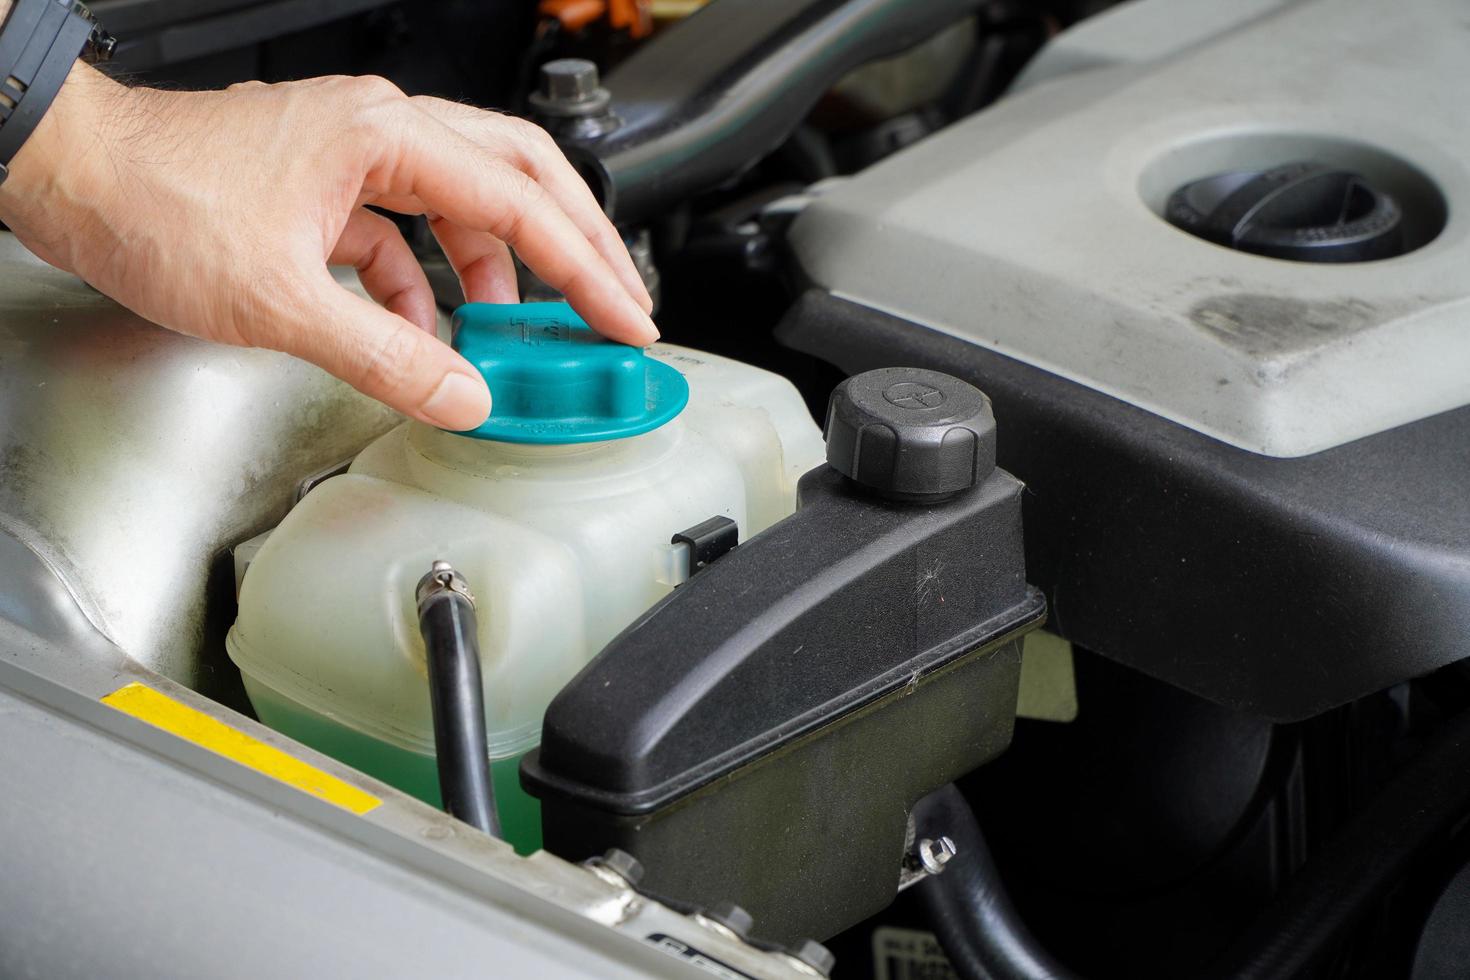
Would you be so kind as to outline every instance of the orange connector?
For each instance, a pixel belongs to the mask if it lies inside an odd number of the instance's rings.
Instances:
[[[555,19],[568,31],[580,31],[600,20],[605,20],[615,30],[626,30],[632,39],[642,39],[653,31],[653,19],[649,0],[540,0],[539,11],[542,17]]]

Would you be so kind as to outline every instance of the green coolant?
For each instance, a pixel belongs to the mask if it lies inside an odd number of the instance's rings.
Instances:
[[[260,720],[267,726],[397,788],[437,808],[443,809],[434,756],[422,755],[366,735],[310,711],[294,701],[245,675],[247,692]],[[532,854],[542,846],[539,801],[523,792],[517,775],[522,754],[491,761],[492,781],[504,838],[521,855]]]

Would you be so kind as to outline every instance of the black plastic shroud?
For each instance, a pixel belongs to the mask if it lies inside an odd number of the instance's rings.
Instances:
[[[1301,720],[1463,659],[1470,647],[1470,408],[1460,408],[1305,457],[1278,459],[1238,449],[1107,395],[952,336],[813,290],[798,301],[777,333],[783,344],[854,372],[894,363],[944,370],[983,388],[992,400],[999,431],[998,462],[1026,482],[1027,571],[1051,603],[1051,630],[1104,656],[1227,707],[1277,721]]]

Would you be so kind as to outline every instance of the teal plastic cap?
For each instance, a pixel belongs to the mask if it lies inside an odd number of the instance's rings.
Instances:
[[[454,348],[483,374],[493,398],[491,416],[479,427],[460,434],[476,438],[522,444],[565,444],[611,440],[649,432],[676,417],[689,401],[687,380],[674,367],[647,355],[643,349],[610,341],[593,332],[576,312],[566,303],[487,304],[475,303],[463,305],[454,313]]]

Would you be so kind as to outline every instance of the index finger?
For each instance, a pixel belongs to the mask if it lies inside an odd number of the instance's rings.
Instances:
[[[588,187],[547,132],[531,122],[462,104],[427,96],[415,96],[412,101],[431,116],[487,150],[504,157],[544,187],[610,265],[645,310],[652,310],[652,300],[623,239]]]
[[[401,126],[394,139],[374,143],[375,166],[369,169],[366,184],[385,194],[414,196],[428,209],[453,224],[490,234],[512,246],[524,262],[551,287],[561,292],[592,327],[611,339],[644,346],[659,338],[653,322],[597,249],[546,190],[520,170],[495,158],[459,133],[406,103]]]

